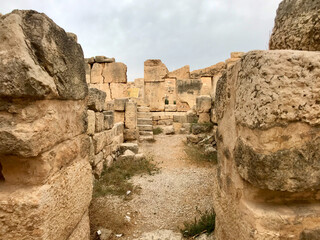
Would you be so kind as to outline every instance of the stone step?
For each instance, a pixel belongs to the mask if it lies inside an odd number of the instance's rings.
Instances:
[[[138,125],[152,125],[152,120],[147,118],[139,118],[137,119]]]
[[[153,126],[151,125],[138,125],[139,132],[140,131],[153,131]]]
[[[138,112],[137,115],[138,118],[148,118],[152,119],[152,115],[151,112]]]
[[[153,131],[139,131],[140,136],[153,136]]]
[[[154,137],[152,136],[139,136],[139,140],[140,142],[147,141],[154,141]]]
[[[150,112],[150,108],[149,107],[139,106],[141,107],[137,107],[137,111],[140,112]]]

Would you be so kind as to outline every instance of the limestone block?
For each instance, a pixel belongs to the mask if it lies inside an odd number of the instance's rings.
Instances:
[[[86,240],[90,239],[90,224],[88,210],[83,216],[82,218],[75,229],[74,228],[73,232],[68,239],[69,240]]]
[[[91,63],[92,65],[95,61],[94,57],[91,57],[84,60],[87,60],[87,63],[91,65]]]
[[[172,125],[173,123],[173,119],[167,119],[165,120],[160,120],[158,121],[158,125]]]
[[[144,78],[145,82],[164,81],[163,79],[168,73],[169,72],[166,66],[162,62],[161,60],[157,59],[149,59],[151,60],[146,60],[144,63]]]
[[[208,113],[200,113],[199,116],[198,123],[210,123],[210,118],[211,120],[210,115],[209,113]]]
[[[172,126],[167,126],[163,128],[163,133],[166,135],[170,135],[175,133],[174,127]]]
[[[177,79],[189,79],[190,77],[190,67],[191,66],[187,65],[183,67],[168,73],[168,77],[173,77]]]
[[[149,106],[151,112],[152,111],[164,111],[165,99],[165,82],[145,82],[145,101],[148,106]]]
[[[106,97],[106,93],[98,89],[94,88],[90,88],[89,91],[88,105],[88,109],[95,111],[102,111],[104,106]]]
[[[94,165],[95,149],[92,137],[89,137],[89,161],[92,166]]]
[[[87,113],[88,119],[88,123],[87,134],[89,135],[93,135],[95,132],[95,112],[91,110],[88,110]]]
[[[25,236],[29,239],[50,239],[54,240],[67,239],[76,228],[85,213],[86,213],[91,200],[92,192],[92,179],[91,168],[86,158],[82,160],[73,162],[73,164],[58,172],[47,181],[45,185],[26,188],[22,187],[6,185],[2,186],[0,193],[0,210],[2,214],[0,222],[0,239],[22,239],[21,236]]]
[[[124,132],[124,141],[128,141],[137,140],[139,136],[139,132],[138,129],[125,129]]]
[[[125,128],[130,129],[136,129],[137,125],[137,104],[134,102],[131,101],[129,102],[130,101],[126,102],[125,113]]]
[[[111,84],[110,82],[110,92],[111,99],[122,98],[128,98],[128,88],[127,84],[123,83],[116,83],[112,82]]]
[[[174,115],[173,118],[173,122],[182,123],[186,123],[187,121],[187,115]]]
[[[103,150],[103,155],[104,153],[103,157],[104,159],[108,158],[108,155],[109,157],[112,153],[112,144],[110,145],[106,145]]]
[[[198,116],[197,116],[195,111],[191,110],[189,110],[186,115],[187,117],[187,121],[185,122],[190,123],[194,123],[198,122]]]
[[[112,142],[113,149],[113,153],[118,151],[119,149],[119,145],[124,142],[124,137],[122,133],[121,135],[115,136],[113,139],[113,144]]]
[[[120,154],[124,154],[125,152],[125,151],[129,150],[135,153],[136,154],[137,154],[139,149],[138,144],[134,143],[122,143],[120,146]]]
[[[112,111],[105,111],[103,112],[104,116],[104,129],[112,129],[112,128],[114,124],[114,112]]]
[[[224,70],[226,66],[224,62],[220,62],[216,64],[206,68],[192,71],[190,74],[190,78],[193,79],[199,79],[203,76],[214,76]]]
[[[204,95],[202,96],[198,96],[196,99],[196,110],[198,114],[201,113],[209,113],[211,109],[212,105],[212,100],[210,96],[208,95]]]
[[[177,111],[180,112],[186,112],[190,110],[190,107],[188,103],[187,102],[183,102],[179,101],[177,103]]]
[[[115,136],[123,134],[124,130],[124,124],[120,122],[121,123],[115,123],[113,128],[112,130],[114,131],[114,135],[117,135]]]
[[[137,154],[134,156],[134,160],[137,161],[138,161],[142,160],[146,158],[144,154],[142,153],[138,153],[140,154]]]
[[[93,166],[97,166],[98,164],[104,160],[104,154],[102,150],[101,152],[100,152],[96,155],[95,156],[93,164]]]
[[[86,110],[85,101],[70,101],[48,100],[30,102],[25,100],[21,101],[17,101],[14,103],[8,102],[4,105],[2,105],[3,111],[0,112],[0,154],[5,155],[13,155],[25,157],[33,157],[51,148],[58,143],[78,135],[86,132]]]
[[[0,63],[0,97],[42,99],[54,99],[75,100],[84,99],[87,95],[88,89],[85,77],[85,72],[83,52],[80,45],[62,29],[44,14],[35,11],[15,10],[11,13],[3,16],[0,20],[0,59],[3,59]]]
[[[89,140],[85,133],[70,140],[65,141],[57,145],[48,151],[45,152],[36,157],[30,158],[26,158],[14,156],[0,156],[0,162],[2,166],[2,173],[5,179],[6,183],[12,184],[16,184],[35,185],[44,184],[50,176],[54,175],[58,171],[66,167],[72,163],[78,157],[84,158],[88,155],[87,149],[89,149]]]
[[[105,56],[95,56],[94,60],[96,61],[94,62],[101,63],[113,63],[115,62],[115,58],[109,58]]]
[[[169,105],[165,105],[165,111],[168,112],[176,112],[177,110],[177,106],[172,104],[167,104]]]
[[[95,154],[98,154],[101,150],[102,152],[103,148],[107,145],[110,145],[114,136],[114,132],[111,130],[107,130],[99,133],[96,133],[93,137],[93,142],[95,150]]]
[[[110,101],[107,101],[104,105],[104,111],[114,111],[114,100]]]
[[[115,62],[111,63],[105,64],[102,75],[103,75],[104,81],[106,83],[127,83],[127,66],[124,64],[120,62]]]
[[[307,0],[302,1],[296,0],[292,0],[290,1],[283,1],[281,2],[277,11],[277,15],[275,21],[275,25],[270,39],[269,46],[271,50],[282,49],[304,50],[309,51],[320,51],[320,38],[319,34],[320,30],[320,24],[319,20],[320,10],[319,1]]]
[[[90,74],[90,83],[95,84],[99,84],[103,83],[103,78],[102,73],[104,66],[103,64],[98,63],[94,63],[92,66]]]
[[[114,110],[117,111],[125,111],[126,103],[130,100],[127,98],[116,98],[118,99],[114,99]]]
[[[130,150],[126,150],[119,158],[120,161],[129,161],[134,160],[135,154],[135,153]]]
[[[93,172],[92,172],[95,178],[95,179],[99,179],[103,171],[104,167],[104,161],[99,162],[97,165],[96,164],[93,168]]]
[[[200,95],[210,95],[212,91],[213,86],[212,85],[213,79],[212,81],[212,76],[205,76],[201,77],[202,86],[201,88]]]
[[[114,123],[124,123],[125,119],[125,112],[123,112],[115,111],[114,114]]]
[[[113,157],[110,155],[106,158],[106,164],[105,162],[106,166],[106,167],[110,168],[112,165],[114,161]]]
[[[100,112],[96,112],[95,115],[95,132],[98,132],[96,133],[103,131],[104,129],[105,124],[104,123],[104,114]]]

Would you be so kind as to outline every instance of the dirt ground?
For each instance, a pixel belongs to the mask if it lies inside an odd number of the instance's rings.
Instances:
[[[104,223],[103,218],[108,218],[108,221],[113,220],[115,234],[122,234],[122,236],[114,239],[176,239],[170,235],[178,236],[179,230],[185,221],[191,221],[201,213],[211,209],[213,206],[213,181],[214,165],[210,164],[199,164],[189,159],[184,150],[184,135],[158,135],[154,143],[140,143],[140,151],[152,155],[155,161],[160,168],[159,174],[151,175],[136,176],[130,180],[133,184],[139,187],[139,194],[133,194],[130,200],[124,200],[115,196],[111,196],[95,199],[92,204],[91,211],[95,211],[93,218],[102,218],[100,219],[91,219],[94,221],[101,221],[101,226]],[[169,237],[153,237],[143,237],[147,234],[156,231],[167,234]]]

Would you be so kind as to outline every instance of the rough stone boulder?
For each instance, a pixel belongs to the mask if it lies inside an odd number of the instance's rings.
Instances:
[[[167,77],[171,78],[184,79],[189,79],[190,77],[190,67],[191,66],[187,65],[183,67],[168,73],[167,76]]]
[[[240,175],[256,187],[273,190],[288,191],[303,191],[307,189],[320,189],[320,174],[319,151],[320,133],[319,129],[320,119],[320,53],[316,52],[290,51],[253,51],[243,57],[237,73],[235,100],[235,119],[239,129],[239,136],[235,144],[235,160]],[[217,105],[220,112],[221,100]]]
[[[164,81],[163,79],[169,72],[167,68],[163,62],[162,64],[162,61],[158,59],[149,59],[144,62],[144,76],[145,82]]]
[[[33,11],[21,11],[15,10],[11,14],[3,15],[0,19],[0,73],[0,97],[15,97],[24,98],[29,97],[35,99],[72,99],[76,100],[85,98],[88,92],[85,75],[83,52],[81,47],[70,34],[67,33],[44,14]]]
[[[102,111],[104,107],[105,103],[106,95],[106,93],[98,89],[94,88],[90,88],[89,91],[88,105],[88,109],[96,111]]]
[[[309,51],[320,51],[320,0],[285,0],[281,2],[277,11],[277,16],[275,20],[275,24],[270,40],[269,46],[271,50],[280,49],[306,50]]]

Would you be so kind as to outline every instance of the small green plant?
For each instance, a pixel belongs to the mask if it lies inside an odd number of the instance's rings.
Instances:
[[[195,145],[190,145],[186,143],[185,145],[185,149],[184,149],[190,160],[191,160],[195,162],[208,162],[216,164],[217,162],[217,152],[207,154],[199,147]]]
[[[102,173],[99,179],[95,180],[93,192],[93,197],[98,197],[108,195],[126,195],[127,191],[133,192],[135,189],[132,183],[128,181],[132,176],[142,174],[152,174],[158,171],[158,167],[154,164],[152,156],[148,156],[142,159],[129,161],[122,160],[118,160],[109,168],[105,168]]]
[[[169,100],[167,99],[165,99],[165,105],[168,105],[169,104]]]
[[[159,127],[153,129],[153,133],[154,135],[158,135],[162,133],[163,131],[163,129]]]
[[[201,215],[200,219],[198,221],[195,217],[194,221],[190,222],[185,222],[184,224],[184,228],[180,230],[184,237],[189,238],[194,238],[200,235],[205,233],[210,234],[214,231],[215,227],[215,216],[216,216],[215,212],[212,208],[210,211],[206,211],[205,213]]]

